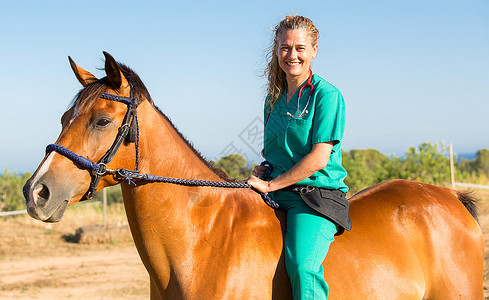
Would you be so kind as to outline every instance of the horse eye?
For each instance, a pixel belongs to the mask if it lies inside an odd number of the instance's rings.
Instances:
[[[96,127],[105,127],[111,122],[110,119],[104,118],[100,119],[96,124]]]

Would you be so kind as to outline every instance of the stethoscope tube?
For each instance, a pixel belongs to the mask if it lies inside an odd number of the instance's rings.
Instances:
[[[296,116],[293,115],[289,112],[287,112],[287,116],[289,116],[293,118],[300,118],[307,114],[308,112],[307,108],[310,102],[311,97],[313,93],[314,86],[311,84],[312,78],[312,74],[313,76],[312,70],[310,70],[310,74],[306,84],[303,85],[299,90],[297,102],[297,111],[298,115]],[[305,87],[310,87],[310,91],[308,99],[306,104],[303,110],[300,113],[300,101],[302,94],[302,92]]]

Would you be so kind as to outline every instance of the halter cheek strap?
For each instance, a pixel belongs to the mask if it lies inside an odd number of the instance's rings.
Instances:
[[[101,168],[101,170],[92,173],[92,178],[89,189],[84,198],[91,199],[96,190],[102,176],[105,175],[107,169],[106,165],[110,163],[116,154],[121,145],[127,138],[134,123],[137,129],[138,128],[137,115],[137,111],[136,109],[138,104],[136,98],[130,98],[120,97],[112,94],[102,93],[101,98],[108,100],[120,102],[124,103],[128,105],[128,109],[124,117],[121,127],[119,127],[117,135],[112,145],[102,158],[97,163]],[[135,171],[137,172],[139,168],[139,164],[138,160],[139,156],[138,146],[139,142],[138,136],[135,141],[136,149],[136,156]]]

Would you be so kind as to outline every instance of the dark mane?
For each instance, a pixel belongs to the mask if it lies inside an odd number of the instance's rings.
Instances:
[[[206,160],[199,151],[196,150],[193,146],[183,135],[170,120],[154,103],[146,87],[138,75],[131,69],[125,65],[118,63],[121,71],[133,88],[138,101],[145,101],[142,99],[147,99],[169,123],[172,126],[179,136],[200,160],[210,169],[223,180],[230,182],[237,180],[234,179],[230,179],[224,171],[216,167],[213,162]],[[74,117],[85,112],[92,107],[102,94],[104,92],[110,87],[110,83],[106,76],[89,84],[78,92],[71,105],[75,107],[75,114],[71,117]]]

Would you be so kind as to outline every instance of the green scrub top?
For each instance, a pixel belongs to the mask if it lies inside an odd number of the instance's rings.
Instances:
[[[291,117],[288,113],[298,117],[306,106],[310,92],[309,86],[303,89],[299,105],[299,112],[297,108],[299,88],[287,104],[286,99],[286,90],[276,101],[271,112],[268,98],[265,102],[264,115],[265,124],[264,143],[264,158],[272,164],[273,170],[270,176],[274,178],[289,170],[305,156],[311,152],[313,143],[334,142],[332,152],[326,167],[318,171],[311,176],[297,183],[299,185],[311,185],[322,188],[333,189],[338,189],[346,193],[348,189],[344,182],[347,173],[342,164],[341,148],[345,125],[345,106],[343,96],[338,89],[315,73],[312,78],[311,83],[314,87],[307,109],[308,113],[299,118]]]

